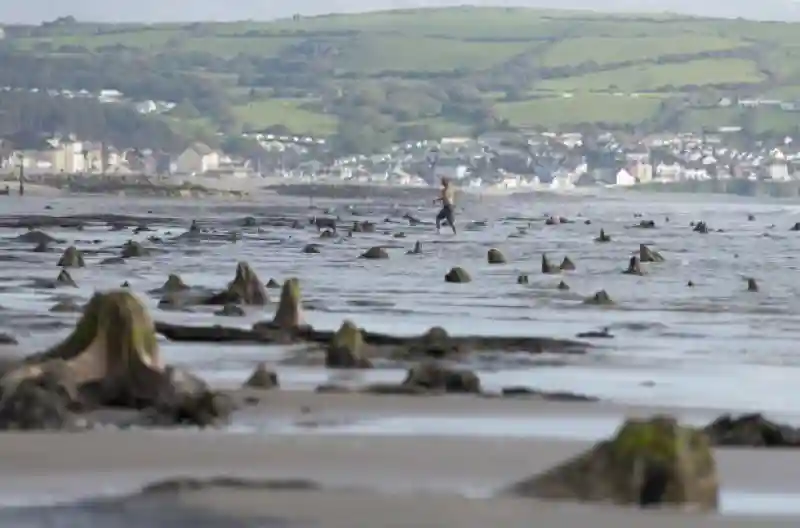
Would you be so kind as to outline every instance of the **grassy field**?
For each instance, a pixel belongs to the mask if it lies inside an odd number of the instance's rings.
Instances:
[[[425,72],[453,70],[461,68],[469,70],[481,70],[503,62],[520,53],[531,45],[523,42],[467,42],[451,39],[424,37],[411,40],[402,36],[390,36],[364,35],[349,43],[342,54],[336,59],[336,65],[346,71],[372,73],[389,70],[406,72],[410,71]]]
[[[727,83],[754,84],[765,80],[754,62],[741,59],[709,59],[692,61],[686,63],[657,65],[649,64],[560,79],[542,81],[536,85],[536,89],[568,92],[577,91],[607,91],[646,92],[670,85],[676,87],[691,85],[702,86]]]
[[[89,24],[55,30],[53,35],[10,39],[15,47],[49,54],[46,47],[81,46],[93,53],[120,44],[146,55],[203,52],[228,60],[241,55],[257,58],[283,57],[291,49],[300,50],[292,60],[318,61],[322,88],[308,96],[321,97],[323,90],[338,91],[345,77],[359,83],[417,82],[440,88],[429,76],[458,73],[453,82],[479,86],[498,72],[525,79],[521,93],[550,93],[549,97],[507,103],[496,95],[504,86],[480,87],[486,101],[491,101],[498,116],[518,125],[566,126],[587,122],[633,123],[652,117],[662,99],[650,97],[615,97],[614,92],[646,94],[669,86],[672,97],[691,98],[693,87],[738,86],[743,96],[800,100],[800,24],[693,18],[668,15],[612,15],[587,12],[509,8],[457,7],[322,16],[261,22],[212,23],[114,27]],[[236,118],[259,128],[280,123],[298,131],[333,131],[337,119],[302,107],[303,99],[268,99],[234,107]],[[735,123],[738,118],[734,110],[690,112],[691,126]],[[796,115],[779,112],[758,117],[764,127],[790,124]],[[237,87],[237,76],[217,76],[231,95],[243,96],[250,90],[248,83]],[[460,129],[465,124],[448,122],[439,116],[422,115],[441,128]],[[709,58],[708,53],[727,51],[736,57]],[[684,62],[665,62],[663,57],[690,56]],[[212,79],[221,72],[198,70],[197,74]],[[719,95],[738,96],[734,89]],[[617,68],[621,62],[632,62],[632,66]],[[574,98],[561,98],[562,93],[574,93]],[[555,75],[541,72],[559,68]],[[512,59],[525,59],[508,65]]]
[[[251,126],[256,129],[264,129],[271,126],[282,125],[296,132],[312,132],[318,135],[324,135],[332,133],[336,129],[337,119],[333,116],[312,112],[302,108],[303,104],[311,101],[299,99],[266,99],[268,100],[257,101],[244,105],[234,107],[234,112],[237,118],[244,124]]]
[[[619,62],[649,60],[667,54],[694,54],[711,51],[729,50],[745,45],[744,41],[712,36],[700,36],[681,40],[674,37],[587,37],[560,41],[550,48],[542,57],[542,66],[553,67],[576,65],[592,61],[600,65]]]
[[[598,122],[622,124],[635,124],[653,116],[658,109],[661,99],[656,97],[633,97],[598,94],[581,94],[570,98],[560,97],[550,97],[510,103],[498,103],[495,108],[499,116],[508,120],[512,125],[519,126],[556,127]]]

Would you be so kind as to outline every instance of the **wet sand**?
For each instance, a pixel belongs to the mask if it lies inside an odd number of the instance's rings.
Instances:
[[[176,508],[202,518],[201,511],[215,514],[214,519],[236,518],[246,523],[267,516],[298,522],[300,526],[349,527],[484,527],[496,522],[508,527],[563,523],[567,525],[664,527],[687,523],[692,526],[751,526],[753,521],[736,516],[736,493],[800,494],[800,470],[794,452],[781,450],[724,449],[715,451],[722,485],[723,515],[708,517],[679,513],[647,512],[498,497],[499,490],[517,480],[542,471],[590,447],[590,442],[521,438],[433,437],[327,436],[285,436],[231,433],[219,431],[103,431],[83,433],[28,434],[8,433],[0,434],[0,472],[7,477],[0,484],[0,494],[63,496],[78,499],[105,493],[129,493],[157,480],[181,477],[233,476],[254,479],[307,479],[319,484],[323,489],[291,491],[232,489],[209,489],[156,496],[165,512]],[[580,403],[566,404],[453,397],[426,397],[314,394],[287,391],[267,393],[255,412],[270,415],[316,416],[321,419],[337,415],[374,415],[455,416],[469,412],[532,417],[547,415],[590,414],[597,416],[645,415],[678,410]],[[151,496],[129,502],[128,509],[152,508]],[[774,517],[774,526],[796,526],[796,519]],[[767,523],[768,517],[758,515],[757,523]]]

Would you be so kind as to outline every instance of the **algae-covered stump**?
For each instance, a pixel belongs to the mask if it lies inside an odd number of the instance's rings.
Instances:
[[[613,503],[619,505],[634,505],[642,507],[669,506],[688,506],[705,511],[717,510],[719,488],[715,462],[708,437],[702,431],[681,425],[672,417],[657,416],[646,420],[627,420],[612,439],[599,443],[586,452],[557,466],[546,472],[515,484],[508,490],[511,494],[547,499]]]
[[[264,363],[259,363],[254,371],[251,375],[245,382],[243,386],[246,388],[260,389],[265,390],[279,387],[279,382],[277,374],[273,371],[269,370]]]
[[[426,361],[415,366],[408,370],[406,377],[401,385],[416,387],[429,391],[453,393],[470,393],[477,394],[481,392],[481,385],[480,380],[476,374],[468,370],[446,368],[437,362],[433,361]]]
[[[229,284],[226,290],[212,296],[203,304],[214,305],[238,304],[247,305],[265,305],[270,301],[265,287],[248,263],[244,262],[237,263],[235,278]]]
[[[505,264],[507,261],[505,257],[499,249],[495,248],[490,248],[487,253],[487,262],[490,264]]]
[[[372,366],[370,361],[364,356],[364,339],[361,331],[355,324],[350,321],[344,321],[342,325],[332,338],[328,346],[326,353],[326,366],[329,368],[369,368]]]
[[[32,383],[47,391],[55,398],[64,398],[70,408],[86,408],[108,406],[156,410],[162,422],[171,423],[178,419],[202,425],[223,410],[213,400],[203,382],[189,375],[175,376],[174,369],[167,369],[161,359],[154,324],[145,306],[130,290],[118,290],[108,292],[96,293],[87,304],[81,318],[70,335],[48,351],[25,358],[19,367],[5,374],[0,381],[2,396],[0,403],[0,428],[13,428],[15,423],[29,422],[39,409],[20,406],[20,400],[26,393],[21,391]],[[60,383],[43,384],[44,380],[55,377]],[[64,386],[76,388],[70,392],[61,390]],[[58,385],[58,390],[47,388]]]
[[[284,330],[293,330],[306,325],[305,324],[302,310],[300,286],[299,279],[295,278],[289,278],[284,283],[282,288],[279,306],[273,319],[272,325]]]
[[[80,251],[74,246],[69,246],[65,251],[59,261],[57,265],[60,267],[84,267],[85,265],[84,259]]]
[[[133,401],[153,399],[153,383],[163,368],[153,322],[145,306],[129,290],[118,290],[94,295],[86,305],[83,315],[70,335],[63,341],[40,356],[32,358],[36,362],[58,359],[64,360],[73,371],[78,384],[99,383],[103,400],[114,401]]]
[[[445,276],[445,282],[452,283],[468,283],[472,281],[471,277],[467,271],[460,267],[453,267]]]
[[[162,285],[161,290],[164,292],[178,292],[188,290],[189,286],[185,284],[181,277],[176,274],[170,274],[164,284]]]

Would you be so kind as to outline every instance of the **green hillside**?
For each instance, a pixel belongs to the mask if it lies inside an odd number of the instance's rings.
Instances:
[[[424,134],[445,134],[512,126],[566,128],[587,124],[627,127],[703,128],[728,124],[759,124],[761,129],[793,130],[798,116],[785,108],[715,108],[720,98],[775,98],[787,103],[800,98],[800,25],[651,15],[615,16],[595,13],[503,8],[462,7],[328,16],[263,22],[172,24],[145,26],[96,25],[63,20],[36,28],[7,28],[6,51],[46,66],[48,83],[76,87],[79,82],[117,87],[135,99],[188,100],[199,112],[191,122],[208,131],[282,126],[293,132],[346,136],[352,141],[384,141]],[[7,85],[43,75],[32,70],[13,73],[0,66],[0,82]],[[171,115],[170,122],[188,119]]]

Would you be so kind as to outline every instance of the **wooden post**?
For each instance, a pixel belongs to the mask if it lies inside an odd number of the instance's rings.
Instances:
[[[19,174],[19,195],[22,196],[24,195],[24,157],[22,156],[20,157]]]

